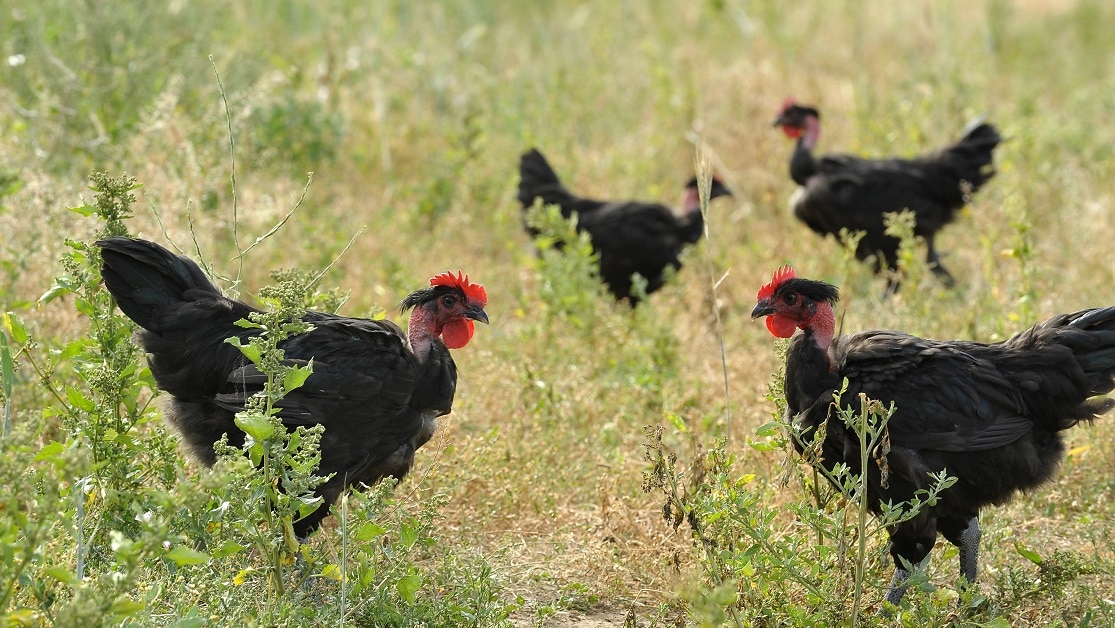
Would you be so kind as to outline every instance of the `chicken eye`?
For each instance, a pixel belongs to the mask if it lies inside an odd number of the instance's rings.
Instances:
[[[787,294],[784,298],[785,303],[789,305],[794,305],[797,301],[798,295],[793,292]]]
[[[446,295],[442,297],[441,302],[442,306],[446,308],[452,308],[456,306],[458,302],[458,300],[455,296],[451,295]]]

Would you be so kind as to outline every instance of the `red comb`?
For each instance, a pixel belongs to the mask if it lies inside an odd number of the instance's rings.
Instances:
[[[784,111],[797,104],[794,98],[786,98],[783,102],[782,106],[782,110]]]
[[[442,286],[455,287],[461,289],[470,301],[477,302],[482,306],[487,304],[487,296],[484,287],[480,284],[474,284],[469,281],[468,276],[459,271],[455,275],[450,271],[446,271],[430,279],[430,286]]]
[[[757,297],[758,300],[769,298],[782,283],[789,279],[796,278],[796,274],[792,267],[788,265],[783,265],[776,270],[770,282],[762,285],[758,292]]]

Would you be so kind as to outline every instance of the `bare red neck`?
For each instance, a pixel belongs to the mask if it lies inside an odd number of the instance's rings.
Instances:
[[[821,130],[819,118],[813,115],[807,115],[805,118],[805,129],[800,141],[803,148],[807,150],[813,150],[819,139]]]
[[[700,211],[700,195],[698,187],[686,187],[683,193],[681,202],[682,214],[686,216]]]
[[[834,310],[831,304],[827,302],[818,303],[818,308],[816,314],[806,323],[800,326],[804,330],[811,330],[813,333],[813,338],[821,350],[827,353],[835,334],[835,315]]]
[[[412,350],[421,361],[425,361],[434,340],[439,337],[441,330],[437,328],[436,320],[424,307],[418,306],[412,310],[408,327],[408,339]]]

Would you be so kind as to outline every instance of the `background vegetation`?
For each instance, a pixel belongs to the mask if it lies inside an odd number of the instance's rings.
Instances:
[[[777,423],[777,345],[749,315],[756,287],[782,262],[841,286],[844,329],[895,328],[933,337],[999,340],[1053,313],[1115,302],[1113,148],[1115,144],[1115,6],[1098,0],[1000,0],[885,3],[712,0],[697,2],[255,2],[81,3],[45,0],[3,5],[0,16],[0,289],[4,429],[0,459],[0,613],[8,625],[322,625],[813,624],[848,623],[857,600],[854,520],[846,500],[816,500],[809,488],[814,478],[788,458]],[[455,409],[400,487],[356,498],[304,548],[289,545],[258,506],[274,485],[233,452],[211,473],[182,461],[149,396],[150,378],[122,320],[112,316],[86,245],[99,234],[127,231],[206,259],[231,293],[253,300],[274,269],[324,270],[359,233],[323,281],[350,293],[342,314],[394,316],[397,301],[438,271],[460,268],[488,287],[492,324],[455,356],[461,373]],[[822,242],[789,215],[788,143],[769,123],[787,95],[818,106],[824,114],[822,149],[875,155],[918,154],[953,140],[971,118],[986,114],[1010,138],[997,152],[999,174],[939,242],[960,285],[951,292],[915,275],[897,298],[881,302],[882,284],[831,242]],[[984,516],[980,591],[957,596],[955,548],[938,546],[926,583],[891,621],[904,624],[1109,625],[1115,620],[1115,426],[1109,418],[1069,433],[1070,453],[1057,482]],[[586,251],[536,257],[515,202],[518,154],[536,144],[571,186],[587,195],[675,200],[701,148],[736,195],[710,207],[709,234],[672,283],[635,312],[609,302],[591,276]],[[868,537],[860,622],[873,623],[891,568],[878,532]],[[233,257],[296,208],[283,227],[238,261]],[[299,445],[279,440],[275,455],[302,462]]]

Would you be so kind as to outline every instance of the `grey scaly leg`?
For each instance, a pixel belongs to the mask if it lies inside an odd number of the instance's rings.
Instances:
[[[890,583],[888,591],[884,599],[892,604],[896,606],[899,604],[907,589],[907,583],[910,573],[905,569],[901,567],[897,567]]]
[[[890,583],[888,591],[884,599],[888,602],[897,606],[906,592],[908,587],[908,582],[911,572],[901,566],[896,566],[894,574]],[[929,563],[930,556],[927,553],[919,563],[912,565],[914,572],[920,573],[924,573]]]
[[[928,247],[926,260],[927,265],[930,269],[946,287],[950,288],[955,286],[955,280],[949,271],[945,268],[941,262],[939,253],[935,249],[932,236],[926,238],[927,247]]]
[[[981,532],[977,515],[968,520],[968,526],[959,533],[958,542],[961,575],[966,579],[968,584],[974,584],[977,578],[978,570],[979,543],[981,538]]]

